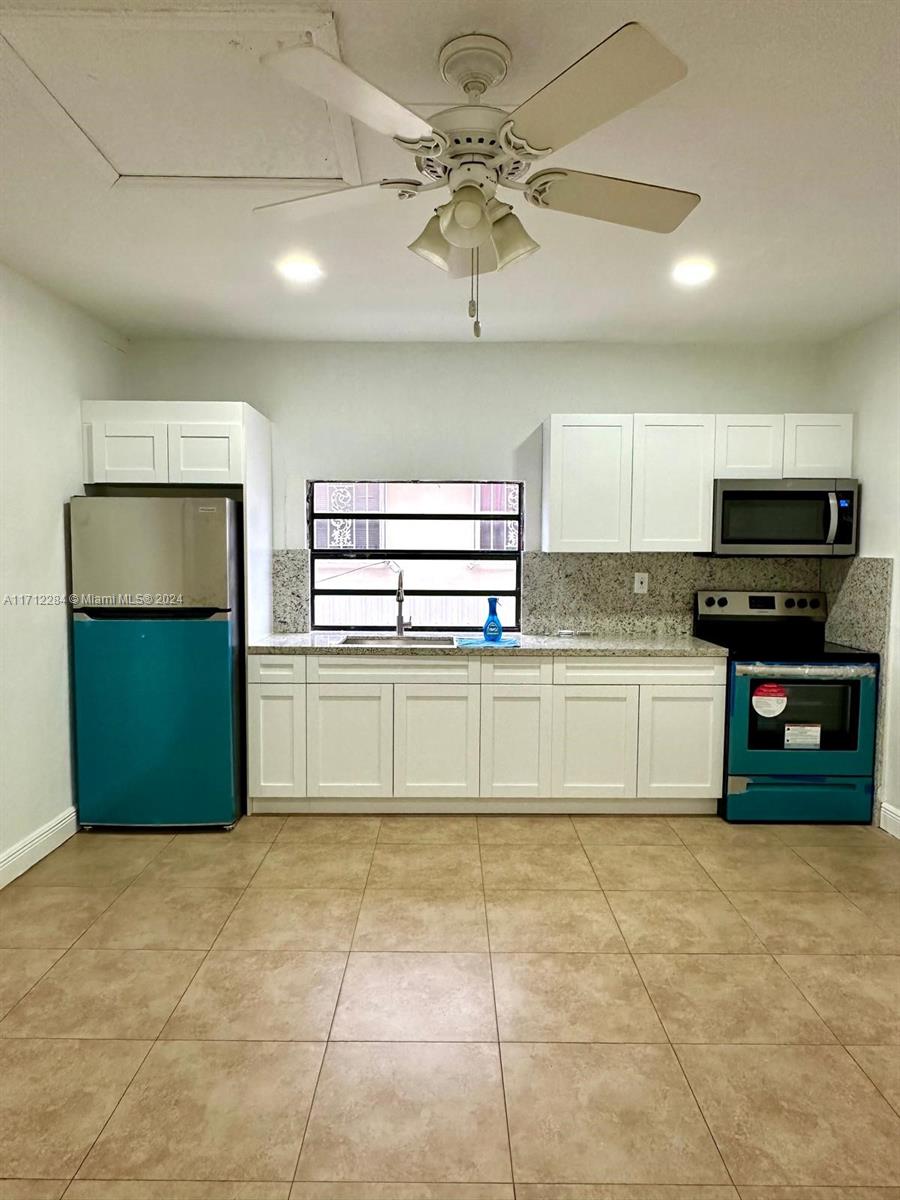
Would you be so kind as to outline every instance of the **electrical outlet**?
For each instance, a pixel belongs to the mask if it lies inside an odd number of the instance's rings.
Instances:
[[[634,585],[633,589],[635,594],[642,595],[647,594],[649,587],[649,577],[648,573],[642,573],[636,572],[634,575]]]

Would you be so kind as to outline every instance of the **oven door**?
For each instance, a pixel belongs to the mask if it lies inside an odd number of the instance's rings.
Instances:
[[[714,552],[728,555],[793,554],[825,556],[854,554],[856,549],[857,490],[853,481],[813,480],[775,482],[763,480],[717,480],[716,485],[714,532]]]
[[[728,774],[737,775],[867,776],[872,774],[874,760],[877,686],[877,666],[869,663],[831,663],[804,665],[737,662],[731,664],[728,749]]]

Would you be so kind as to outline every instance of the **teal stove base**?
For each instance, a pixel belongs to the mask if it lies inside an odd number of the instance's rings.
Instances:
[[[748,822],[870,823],[872,818],[873,784],[871,777],[733,776],[727,778],[727,791],[721,806],[722,815],[729,821]]]

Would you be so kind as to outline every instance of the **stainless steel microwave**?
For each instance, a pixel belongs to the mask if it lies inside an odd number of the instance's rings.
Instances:
[[[858,481],[845,479],[798,479],[764,480],[717,479],[715,485],[713,551],[719,555],[772,555],[851,556],[857,553],[860,487]]]

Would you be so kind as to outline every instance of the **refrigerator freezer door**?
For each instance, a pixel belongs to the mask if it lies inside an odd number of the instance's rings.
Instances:
[[[74,607],[204,608],[233,609],[236,583],[236,551],[233,501],[221,497],[203,498],[158,497],[91,497],[74,497],[71,502],[71,537],[72,591],[78,597]]]
[[[234,692],[235,626],[231,620],[77,619],[73,622],[77,801],[79,822],[89,825],[225,825],[236,819],[240,797]]]

